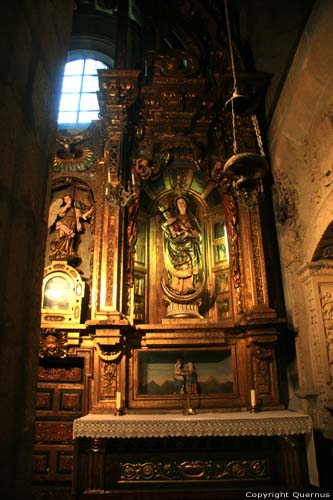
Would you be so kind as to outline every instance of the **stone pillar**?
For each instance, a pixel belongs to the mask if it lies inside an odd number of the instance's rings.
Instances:
[[[48,179],[48,168],[52,148],[55,143],[56,118],[62,71],[70,33],[73,4],[68,0],[35,2],[15,0],[2,6],[0,22],[1,39],[3,43],[0,88],[1,153],[2,165],[0,173],[0,209],[1,213],[0,232],[1,277],[0,282],[0,325],[1,337],[0,360],[0,405],[1,409],[0,418],[2,448],[0,462],[0,490],[2,498],[28,500],[31,495],[31,477],[35,384],[38,359],[38,335],[40,320],[40,301],[46,229],[46,191]]]

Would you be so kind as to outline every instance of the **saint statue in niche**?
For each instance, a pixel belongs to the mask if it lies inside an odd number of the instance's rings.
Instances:
[[[168,207],[159,206],[165,219],[161,226],[163,233],[163,246],[165,267],[167,272],[168,280],[167,286],[170,292],[176,296],[191,296],[196,292],[200,284],[199,277],[203,267],[202,262],[201,245],[202,239],[200,226],[195,216],[190,212],[189,203],[185,197],[181,195],[175,199],[175,207],[173,211]]]
[[[83,212],[80,208],[76,207],[73,199],[70,194],[65,194],[63,197],[56,200],[51,204],[49,214],[49,228],[54,228],[56,233],[55,237],[50,244],[50,251],[49,256],[50,260],[62,260],[70,262],[76,259],[77,255],[75,247],[77,234],[82,231],[82,221],[86,221],[92,216],[94,208],[92,206]]]

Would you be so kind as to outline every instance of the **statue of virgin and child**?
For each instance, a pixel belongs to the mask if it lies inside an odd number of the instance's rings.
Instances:
[[[177,296],[193,295],[197,290],[199,285],[200,273],[202,269],[202,253],[201,249],[202,239],[201,231],[199,223],[196,217],[190,212],[189,202],[185,196],[180,195],[175,200],[173,210],[168,207],[163,207],[163,213],[164,221],[161,225],[163,233],[163,244],[164,262],[168,277],[168,289]]]

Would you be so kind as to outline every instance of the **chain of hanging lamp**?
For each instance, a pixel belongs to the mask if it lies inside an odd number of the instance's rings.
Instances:
[[[232,46],[231,35],[230,23],[229,19],[228,4],[227,0],[224,0],[225,14],[227,29],[228,43],[229,47],[229,51],[231,63],[231,67],[233,79],[233,95],[238,94],[237,82],[237,78],[236,74],[235,67],[234,55]],[[237,154],[238,148],[236,133],[236,120],[234,106],[234,101],[235,100],[231,99],[232,124],[233,138],[233,150],[234,154]]]
[[[229,13],[227,0],[224,0],[225,15],[232,74],[233,80],[233,93],[231,98],[226,102],[225,106],[227,110],[231,111],[232,119],[233,149],[233,155],[226,162],[224,166],[224,175],[231,180],[237,191],[243,191],[245,195],[262,185],[262,180],[268,170],[268,164],[265,155],[258,120],[256,114],[251,114],[251,119],[260,153],[248,152],[239,153],[238,149],[236,119],[236,115],[245,114],[250,114],[250,102],[248,97],[239,93],[233,48],[232,44]]]
[[[258,120],[256,115],[252,113],[251,117],[254,128],[257,141],[261,156],[265,157],[265,153],[264,151],[262,139],[259,126]]]

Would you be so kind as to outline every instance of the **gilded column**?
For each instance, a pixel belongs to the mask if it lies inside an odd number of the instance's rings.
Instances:
[[[239,200],[239,221],[240,243],[242,259],[242,271],[243,277],[242,282],[245,313],[253,318],[264,319],[272,319],[276,317],[275,311],[270,307],[269,303],[267,279],[265,259],[263,244],[263,239],[258,198],[257,192],[251,194],[252,198],[251,203]]]
[[[104,172],[104,199],[96,225],[96,236],[94,244],[94,274],[93,278],[91,322],[97,324],[99,322],[115,324],[124,322],[122,312],[125,250],[123,234],[124,230],[124,197],[126,193],[128,177],[126,155],[126,148],[129,118],[133,112],[138,93],[138,80],[139,72],[131,70],[108,70],[100,73],[100,90],[99,94],[101,117],[104,139],[103,156],[99,162]]]

